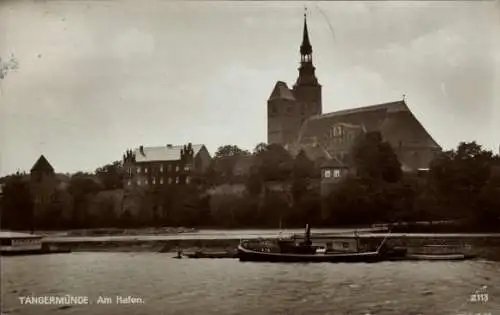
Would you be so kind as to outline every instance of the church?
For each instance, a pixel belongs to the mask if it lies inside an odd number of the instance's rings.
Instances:
[[[280,144],[293,154],[297,154],[300,150],[304,150],[311,160],[322,161],[323,165],[330,165],[333,169],[324,166],[322,172],[323,180],[326,174],[339,174],[339,169],[335,168],[346,169],[346,162],[356,136],[362,133],[373,131],[380,131],[384,139],[391,144],[402,165],[403,171],[414,171],[428,168],[430,161],[442,149],[413,114],[404,99],[392,102],[327,113],[322,112],[322,87],[316,76],[313,61],[313,51],[308,31],[306,14],[304,15],[303,36],[300,48],[300,64],[298,78],[291,89],[283,80],[276,83],[267,103],[268,130],[267,135],[268,144]]]

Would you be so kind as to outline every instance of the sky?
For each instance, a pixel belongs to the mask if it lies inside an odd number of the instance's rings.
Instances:
[[[412,1],[327,2],[173,1],[83,1],[20,1],[0,1],[0,56],[4,60],[13,53],[19,69],[11,70],[0,82],[0,175],[29,170],[40,155],[44,154],[57,172],[89,171],[121,158],[126,149],[144,146],[195,143],[205,144],[212,154],[219,145],[234,144],[249,150],[267,138],[266,102],[277,80],[293,85],[298,73],[304,6],[308,6],[308,25],[317,77],[323,88],[323,112],[401,100],[404,93],[410,109],[443,149],[455,148],[460,141],[476,141],[496,153],[500,144],[500,1]]]

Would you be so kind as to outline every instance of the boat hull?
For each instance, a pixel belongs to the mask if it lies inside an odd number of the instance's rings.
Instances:
[[[56,249],[52,250],[38,249],[35,249],[31,250],[25,250],[5,251],[0,251],[0,256],[15,256],[34,255],[55,254],[60,253],[71,253],[71,249]]]
[[[238,247],[238,257],[241,261],[264,262],[289,262],[293,263],[300,262],[328,262],[332,263],[353,262],[375,262],[382,261],[383,257],[377,252],[334,254],[302,254],[280,253],[261,252],[247,249],[240,245]]]
[[[233,252],[196,252],[194,253],[186,253],[182,255],[186,257],[194,259],[207,258],[215,259],[232,258],[236,258],[237,254]]]
[[[460,260],[464,260],[476,258],[472,255],[458,254],[438,254],[434,255],[422,254],[407,254],[404,258],[404,260],[416,260],[437,261],[445,261]]]

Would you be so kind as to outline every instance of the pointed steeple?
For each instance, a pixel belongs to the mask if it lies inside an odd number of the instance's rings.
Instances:
[[[36,161],[31,170],[31,172],[38,171],[54,172],[54,170],[53,168],[48,161],[44,156],[45,155],[41,155],[37,161]]]
[[[306,11],[307,13],[307,8],[305,8],[304,17],[303,37],[302,43],[300,47],[300,52],[302,56],[309,55],[313,54],[312,53],[312,47],[310,43],[308,32],[307,23],[307,18]]]
[[[299,76],[294,86],[306,86],[317,85],[318,83],[317,79],[315,75],[315,68],[312,61],[312,48],[309,37],[307,25],[307,15],[308,14],[304,13],[304,23],[302,45],[301,43],[300,50],[301,57],[300,61]]]

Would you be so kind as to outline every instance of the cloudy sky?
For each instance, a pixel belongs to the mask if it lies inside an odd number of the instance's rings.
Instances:
[[[193,143],[205,143],[212,153],[220,144],[235,144],[251,150],[257,142],[266,141],[266,102],[276,80],[284,80],[291,85],[297,77],[304,5],[308,5],[310,33],[318,79],[323,86],[323,112],[398,100],[406,93],[409,107],[443,148],[455,147],[459,141],[475,140],[496,152],[500,142],[500,1],[394,2],[302,2],[162,1],[38,1],[0,1],[0,54],[4,59],[14,53],[20,66],[0,81],[0,175],[30,168],[42,152],[59,172],[90,170],[120,158],[125,149],[138,146]]]

